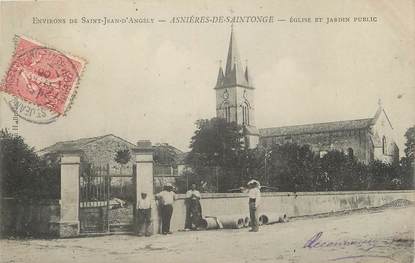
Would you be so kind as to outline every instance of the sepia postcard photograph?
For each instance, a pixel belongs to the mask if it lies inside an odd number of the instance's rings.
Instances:
[[[0,263],[93,263],[97,262],[236,263],[414,263],[415,250],[415,2],[411,0],[212,0],[0,1]]]

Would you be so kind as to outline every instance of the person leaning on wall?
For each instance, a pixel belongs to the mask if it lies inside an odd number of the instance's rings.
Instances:
[[[152,223],[151,214],[151,201],[147,194],[148,193],[142,192],[137,204],[138,222],[138,236],[151,236],[151,227]]]
[[[168,183],[163,187],[163,191],[162,191],[156,195],[156,199],[158,200],[161,212],[161,214],[162,234],[166,235],[168,234],[172,234],[172,231],[170,231],[170,223],[173,211],[173,204],[176,199],[177,198],[175,193],[173,190],[173,186],[169,183]]]
[[[185,229],[186,231],[191,230],[195,230],[199,229],[202,219],[202,209],[200,201],[201,197],[200,193],[197,189],[196,184],[192,184],[190,189],[186,192],[186,214]]]
[[[242,187],[241,188],[242,191],[248,193],[249,201],[248,201],[250,216],[250,223],[251,229],[248,231],[253,232],[258,232],[259,230],[259,225],[258,210],[261,201],[260,184],[257,180],[250,180],[247,184],[248,188],[246,189]]]

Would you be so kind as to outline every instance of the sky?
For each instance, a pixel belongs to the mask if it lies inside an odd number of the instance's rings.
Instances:
[[[190,139],[194,132],[196,119],[215,117],[215,96],[214,87],[220,62],[225,63],[230,33],[230,23],[184,24],[170,23],[172,16],[241,16],[248,15],[269,16],[286,21],[270,23],[234,23],[237,44],[243,62],[248,64],[255,88],[255,117],[258,128],[364,118],[372,117],[375,113],[380,99],[393,125],[397,142],[402,154],[405,130],[415,124],[415,3],[409,0],[385,1],[292,1],[279,1],[255,1],[243,5],[235,1],[140,1],[28,2],[0,2],[0,74],[4,75],[8,68],[14,47],[13,38],[15,34],[21,34],[64,52],[81,57],[87,61],[87,66],[81,77],[77,95],[68,114],[49,124],[35,124],[20,119],[19,132],[29,144],[41,149],[58,141],[97,136],[111,133],[133,142],[148,139],[155,143],[168,143],[182,150],[188,150]],[[113,24],[109,25],[85,24],[33,24],[33,18],[90,18],[103,17],[140,17],[167,20],[150,24]],[[348,17],[377,17],[377,22],[347,23],[289,23],[290,18],[305,18]],[[0,99],[0,128],[11,128],[13,114],[4,100]]]

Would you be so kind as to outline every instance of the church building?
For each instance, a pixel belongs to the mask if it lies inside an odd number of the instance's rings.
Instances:
[[[261,147],[269,148],[273,144],[295,143],[301,145],[310,145],[312,150],[322,157],[330,150],[337,150],[342,151],[347,154],[366,164],[376,160],[391,164],[399,161],[399,150],[395,142],[392,125],[386,113],[381,104],[380,104],[374,116],[370,118],[342,121],[289,126],[260,129],[260,143]]]
[[[245,143],[249,148],[261,147],[268,148],[274,144],[295,143],[301,145],[310,145],[312,150],[322,158],[329,150],[338,150],[354,156],[358,160],[367,164],[375,160],[379,160],[386,163],[393,163],[399,161],[399,150],[395,142],[392,124],[381,103],[373,117],[362,119],[321,123],[257,129],[255,123],[254,85],[247,66],[243,67],[236,43],[235,34],[232,26],[225,70],[220,66],[215,88],[216,94],[216,114],[218,118],[223,118],[230,122],[235,122],[244,127]]]

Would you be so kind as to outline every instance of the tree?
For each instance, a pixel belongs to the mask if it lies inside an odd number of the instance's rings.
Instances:
[[[357,161],[353,155],[347,155],[342,151],[334,150],[330,151],[319,160],[320,164],[319,180],[320,186],[325,186],[318,189],[321,190],[344,191],[355,190],[367,190],[368,186],[368,181],[367,170],[365,165]]]
[[[215,184],[215,180],[218,185],[219,191],[225,191],[231,188],[239,187],[243,179],[243,174],[246,174],[246,167],[244,163],[246,160],[247,154],[243,146],[243,138],[242,127],[234,123],[229,123],[225,120],[220,118],[213,118],[210,120],[198,120],[196,123],[197,128],[193,137],[192,137],[190,146],[191,150],[188,155],[185,161],[192,169],[194,173],[206,179],[211,184]]]
[[[315,161],[316,157],[308,145],[299,145],[291,143],[287,143],[280,145],[273,145],[270,150],[270,158],[268,167],[269,181],[270,186],[278,187],[282,191],[291,191],[295,192],[300,191],[308,191],[313,190],[313,186],[316,179],[316,165]]]
[[[0,163],[2,164],[1,169],[1,191],[3,197],[21,197],[30,196],[30,186],[33,185],[35,172],[38,166],[39,159],[33,149],[25,143],[22,137],[11,134],[6,130],[0,130]]]
[[[399,166],[386,163],[379,161],[375,161],[368,165],[369,186],[370,190],[383,190],[392,189],[396,188],[396,180],[399,180]]]
[[[414,154],[415,150],[415,125],[409,128],[408,128],[404,136],[405,136],[406,140],[405,145],[406,148],[404,149],[405,155],[408,158],[415,158]]]
[[[115,161],[120,164],[127,164],[131,159],[131,155],[129,150],[127,149],[123,149],[125,150],[118,150],[116,154]]]
[[[0,130],[0,145],[1,183],[1,193],[3,197],[11,197],[27,199],[35,199],[56,198],[60,198],[60,167],[58,155],[48,155],[41,158],[35,153],[34,148],[26,144],[22,137],[11,134],[6,130]]]
[[[405,144],[406,148],[404,150],[405,156],[401,158],[400,163],[400,168],[399,175],[398,179],[400,184],[400,188],[407,189],[413,189],[415,185],[415,125],[407,129],[405,136],[406,140]]]
[[[51,153],[39,158],[38,167],[35,174],[35,185],[31,186],[32,192],[32,197],[35,199],[60,199],[61,194],[60,191],[61,182],[60,181],[60,158],[59,154],[55,153]]]

